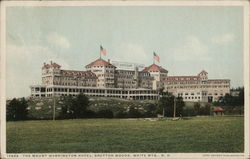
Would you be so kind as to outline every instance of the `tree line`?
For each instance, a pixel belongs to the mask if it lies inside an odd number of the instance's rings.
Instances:
[[[176,97],[172,94],[161,89],[160,88],[159,93],[160,98],[156,104],[151,103],[147,104],[147,105],[143,111],[139,110],[139,108],[135,106],[131,106],[126,110],[119,110],[115,112],[110,109],[106,108],[98,111],[93,111],[89,109],[90,103],[89,98],[83,94],[80,94],[76,96],[66,96],[60,98],[60,104],[61,110],[58,119],[66,119],[89,118],[129,118],[152,117],[156,117],[160,115],[164,117],[179,117],[185,115],[185,116],[189,114],[183,112],[185,106],[185,102],[183,101],[182,97]],[[8,102],[6,110],[7,112],[6,116],[8,121],[27,120],[29,111],[28,109],[28,102],[25,98],[17,99],[15,98]],[[231,105],[234,109],[235,106],[244,106],[244,88],[238,88],[239,93],[237,97],[230,94],[226,94],[223,98],[222,96],[219,101],[213,103],[213,105],[230,107]],[[207,104],[202,108],[200,103],[195,103],[193,107],[194,115],[210,115],[212,104]]]
[[[215,105],[228,106],[244,106],[244,87],[237,87],[239,88],[231,89],[231,92],[235,92],[238,93],[234,95],[231,93],[224,94],[226,95],[221,97],[220,98],[217,102],[214,102]]]
[[[144,110],[139,110],[139,107],[133,106],[129,106],[127,110],[119,110],[115,112],[109,109],[108,108],[96,111],[89,110],[90,103],[89,98],[83,94],[80,94],[76,96],[69,96],[61,97],[59,101],[61,110],[57,119],[66,119],[89,118],[131,118],[152,117],[156,117],[158,113],[164,116],[172,117],[174,112],[174,101],[176,104],[176,116],[181,116],[184,105],[182,98],[177,97],[175,101],[175,97],[171,94],[162,91],[162,94],[158,102],[159,103],[148,103]],[[29,111],[28,109],[28,102],[25,98],[19,99],[13,98],[7,105],[7,121],[27,120]]]

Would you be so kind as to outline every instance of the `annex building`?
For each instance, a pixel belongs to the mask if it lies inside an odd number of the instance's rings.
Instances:
[[[133,69],[130,68],[118,67],[119,62],[112,62],[100,58],[85,66],[85,71],[73,70],[63,70],[60,65],[54,62],[46,63],[42,66],[42,85],[31,85],[31,97],[42,97],[65,96],[71,95],[75,96],[80,93],[83,93],[88,96],[105,97],[114,97],[139,100],[155,100],[159,99],[158,89],[163,88],[167,91],[172,93],[176,96],[182,96],[184,101],[199,101],[210,102],[218,100],[220,96],[224,96],[226,93],[230,93],[230,79],[208,79],[208,73],[204,70],[194,76],[168,76],[168,71],[159,65],[153,64],[147,67],[142,67],[142,65],[135,65],[127,63],[123,64],[127,66],[132,65]]]

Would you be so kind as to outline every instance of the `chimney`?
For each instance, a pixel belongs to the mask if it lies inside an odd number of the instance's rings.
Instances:
[[[43,65],[45,66],[46,64],[44,61]]]
[[[52,61],[49,62],[52,64]]]
[[[110,63],[110,59],[108,59],[108,63]]]

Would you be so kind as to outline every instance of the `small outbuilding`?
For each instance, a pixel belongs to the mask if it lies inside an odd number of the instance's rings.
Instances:
[[[212,111],[214,116],[223,116],[225,111],[224,109],[218,106],[216,108],[215,106],[213,110]]]

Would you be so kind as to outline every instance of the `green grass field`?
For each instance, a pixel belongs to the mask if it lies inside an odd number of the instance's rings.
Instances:
[[[87,119],[71,120],[49,121],[35,121],[13,122],[7,122],[7,153],[33,153],[37,152],[41,153],[60,152],[70,153],[83,152],[160,152],[166,153],[189,152],[197,152],[201,153],[210,152],[244,152],[244,117],[194,117],[188,119],[175,121],[169,120],[150,121],[143,119]]]

